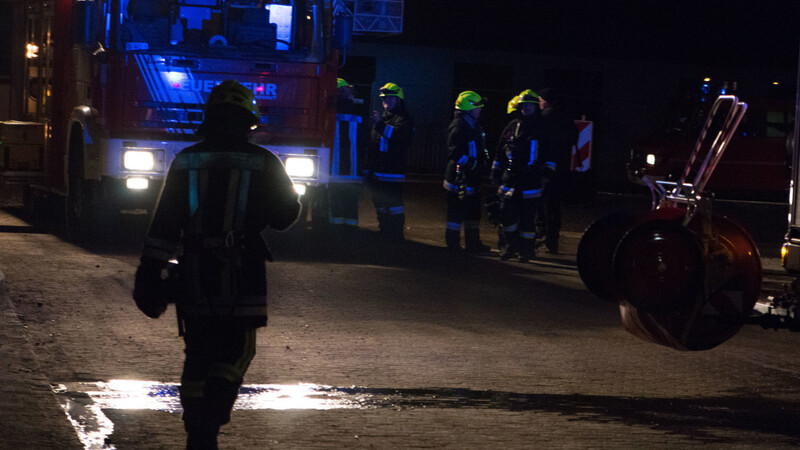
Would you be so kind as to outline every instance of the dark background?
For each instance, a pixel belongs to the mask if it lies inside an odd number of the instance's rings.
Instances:
[[[518,0],[506,1],[405,0],[401,35],[355,35],[353,50],[339,73],[358,88],[360,97],[368,100],[364,109],[374,109],[375,87],[389,79],[404,86],[417,122],[417,143],[410,162],[410,170],[422,173],[438,173],[443,160],[442,132],[451,116],[449,106],[461,90],[474,90],[490,99],[481,120],[490,142],[495,143],[500,130],[507,123],[506,102],[515,94],[526,88],[556,87],[563,96],[562,106],[575,118],[585,117],[594,122],[592,168],[599,188],[617,191],[631,188],[624,166],[636,142],[674,126],[676,105],[698,95],[705,76],[712,79],[712,96],[724,87],[744,100],[775,99],[794,103],[800,38],[800,0],[729,1],[653,1]]]
[[[795,0],[733,1],[630,1],[515,0],[511,1],[441,0],[405,0],[403,35],[387,37],[359,37],[361,39],[429,46],[488,50],[497,49],[549,54],[717,65],[735,65],[789,69],[796,67],[798,39],[800,35],[800,2]]]

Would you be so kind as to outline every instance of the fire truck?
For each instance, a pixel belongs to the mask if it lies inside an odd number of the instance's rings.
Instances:
[[[783,201],[788,193],[790,173],[790,160],[789,137],[793,122],[794,104],[793,99],[778,95],[778,85],[763,90],[768,93],[748,98],[748,111],[738,128],[736,138],[732,140],[709,182],[707,187],[718,196],[738,199]],[[634,183],[646,186],[652,191],[659,189],[658,180],[676,181],[688,160],[693,143],[701,129],[717,94],[738,93],[736,82],[716,82],[706,77],[695,92],[676,101],[667,127],[663,130],[638,140],[631,150],[627,167],[628,179]],[[653,198],[657,198],[659,193],[653,191]]]
[[[800,193],[798,189],[800,185],[800,137],[800,56],[799,56],[796,100],[795,105],[795,120],[791,136],[792,162],[791,178],[792,182],[789,197],[788,228],[781,251],[781,261],[783,266],[788,273],[798,276],[791,285],[784,297],[773,299],[771,303],[762,307],[764,315],[775,318],[771,323],[787,327],[796,331],[800,331]]]
[[[714,195],[706,189],[724,160],[723,153],[743,136],[739,125],[744,124],[749,105],[734,95],[722,95],[709,104],[707,115],[699,128],[697,139],[686,151],[686,162],[673,181],[654,180],[652,210],[638,213],[616,213],[600,218],[586,230],[579,244],[577,255],[578,271],[586,287],[599,298],[618,304],[623,327],[632,334],[646,341],[684,351],[706,350],[718,346],[732,337],[746,324],[758,324],[766,328],[800,331],[800,276],[787,286],[783,295],[761,298],[762,266],[758,248],[746,230],[713,209]],[[789,195],[788,229],[781,251],[782,264],[789,274],[800,275],[800,138],[800,71],[798,74],[793,109],[783,119],[786,144],[792,162]]]
[[[55,195],[64,199],[67,237],[77,240],[100,235],[124,213],[151,212],[174,154],[197,140],[193,131],[202,122],[204,101],[213,87],[226,79],[236,79],[254,92],[260,112],[260,121],[250,140],[277,154],[306,200],[328,182],[335,126],[337,53],[333,44],[333,4],[329,0],[50,0],[14,2],[14,69],[11,84],[13,120],[0,123],[0,177],[4,183],[23,183],[26,208],[34,212],[42,199]]]

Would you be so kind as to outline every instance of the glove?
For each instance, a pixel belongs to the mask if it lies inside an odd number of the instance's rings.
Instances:
[[[505,186],[501,185],[498,189],[497,194],[498,196],[503,197],[509,198],[513,196],[514,192],[514,188],[506,188]]]
[[[137,307],[147,316],[154,319],[160,317],[165,311],[167,306],[168,300],[165,290],[165,280],[162,279],[162,271],[166,266],[165,262],[149,257],[143,257],[136,273],[133,296]]]

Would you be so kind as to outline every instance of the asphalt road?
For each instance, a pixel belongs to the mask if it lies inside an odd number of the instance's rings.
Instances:
[[[800,335],[748,326],[722,346],[704,352],[680,352],[641,341],[622,330],[616,306],[599,300],[583,288],[575,267],[575,253],[582,230],[600,214],[641,206],[641,199],[602,196],[590,207],[567,207],[561,255],[542,254],[532,263],[500,262],[497,257],[453,255],[443,249],[444,222],[442,193],[424,184],[408,188],[406,243],[392,244],[379,240],[367,196],[362,204],[362,227],[348,232],[314,232],[301,227],[287,234],[269,234],[276,262],[269,264],[270,326],[259,332],[257,355],[245,379],[247,404],[240,404],[220,436],[220,448],[576,448],[793,447],[800,443],[800,362],[796,356]],[[57,225],[29,226],[11,205],[0,212],[0,269],[7,277],[0,305],[0,396],[5,399],[0,412],[0,448],[81,448],[89,442],[112,444],[115,448],[182,448],[184,437],[179,413],[175,412],[174,384],[180,379],[182,348],[172,310],[156,321],[139,314],[130,297],[143,225],[142,217],[129,219],[114,243],[87,248],[60,240]],[[762,215],[753,232],[764,254],[780,242],[780,226],[767,227],[767,216],[780,215],[782,206],[738,205],[732,210],[746,220]],[[491,226],[484,224],[484,237],[493,244]],[[60,405],[72,412],[72,424]],[[148,384],[111,380],[145,380]]]

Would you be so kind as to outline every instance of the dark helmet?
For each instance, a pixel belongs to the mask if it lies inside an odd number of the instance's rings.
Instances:
[[[259,110],[253,92],[235,80],[226,80],[213,88],[206,102],[203,121],[197,131],[198,135],[209,137],[214,136],[246,136],[259,122]]]
[[[227,104],[239,106],[252,114],[257,120],[259,112],[253,92],[235,80],[226,80],[214,87],[211,92],[206,103],[206,109],[219,105]]]

